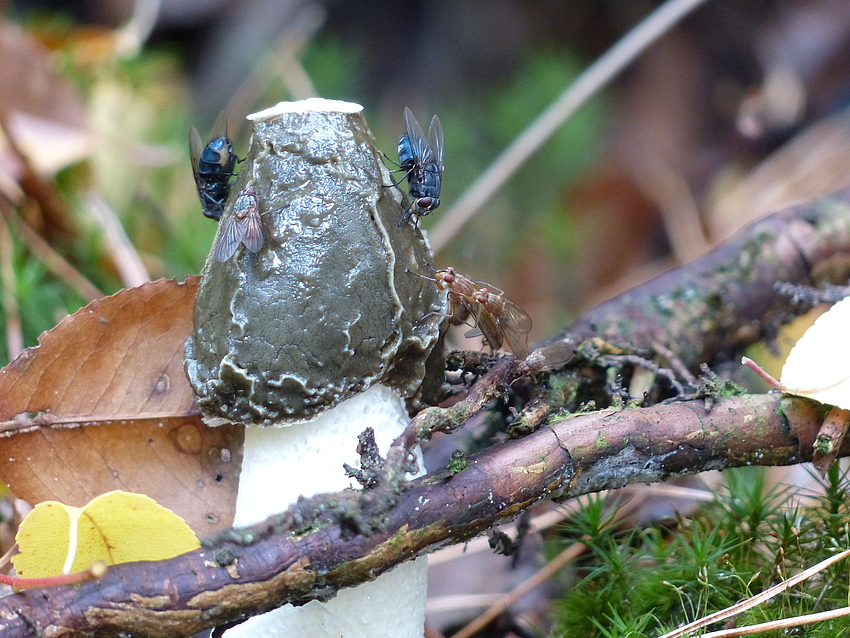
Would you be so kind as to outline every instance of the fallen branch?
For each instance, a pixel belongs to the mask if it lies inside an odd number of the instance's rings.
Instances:
[[[775,395],[714,398],[710,412],[702,400],[673,403],[646,408],[610,409],[559,418],[550,416],[589,398],[615,399],[615,393],[598,391],[613,377],[619,393],[621,370],[606,368],[616,357],[594,362],[591,351],[601,343],[630,356],[620,358],[624,369],[637,357],[679,358],[669,367],[696,371],[703,362],[737,361],[743,346],[773,337],[781,324],[802,309],[774,290],[775,281],[812,285],[825,265],[840,265],[850,249],[850,190],[811,204],[790,209],[754,225],[714,253],[617,297],[582,317],[561,336],[574,345],[591,344],[561,374],[563,394],[554,400],[543,375],[539,383],[515,383],[519,366],[507,358],[481,377],[465,400],[448,409],[427,409],[388,454],[387,467],[396,470],[409,462],[409,443],[437,431],[457,428],[489,402],[513,390],[546,396],[547,410],[536,412],[540,426],[527,436],[496,445],[469,459],[466,468],[454,475],[424,477],[394,496],[391,510],[372,509],[362,525],[339,524],[340,518],[357,521],[357,508],[373,499],[370,491],[341,493],[295,504],[284,513],[254,527],[229,532],[197,551],[163,562],[111,566],[103,578],[76,586],[26,591],[0,600],[0,630],[4,638],[47,636],[185,636],[213,626],[232,623],[288,602],[296,604],[330,598],[338,589],[367,581],[408,559],[468,539],[509,520],[542,499],[562,499],[639,482],[663,481],[675,476],[745,465],[786,465],[811,460],[813,444],[824,415],[819,405],[805,399]]]
[[[562,499],[637,482],[654,482],[705,470],[751,465],[787,465],[811,460],[813,443],[823,414],[815,402],[783,395],[753,395],[718,400],[710,413],[700,400],[653,407],[603,411],[564,418],[528,436],[495,446],[470,459],[465,470],[440,483],[417,480],[387,515],[384,531],[348,538],[340,525],[333,524],[299,537],[269,522],[237,532],[209,547],[163,562],[116,565],[101,579],[71,587],[27,591],[0,599],[0,633],[6,638],[45,636],[105,636],[119,633],[161,637],[184,636],[268,610],[286,602],[297,604],[330,598],[337,589],[369,580],[402,562],[448,544],[462,542],[511,519],[541,499]]]
[[[773,340],[781,326],[813,305],[813,301],[799,303],[774,289],[778,282],[814,286],[846,283],[850,274],[850,190],[846,189],[825,198],[786,209],[750,225],[705,257],[669,271],[590,310],[564,331],[561,337],[577,344],[594,336],[633,353],[654,353],[656,343],[670,349],[694,373],[703,362],[712,366],[731,361],[737,366],[743,349],[756,342]]]

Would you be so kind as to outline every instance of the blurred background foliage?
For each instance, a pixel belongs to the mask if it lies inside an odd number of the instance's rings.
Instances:
[[[404,106],[410,106],[421,123],[438,113],[445,129],[445,168],[441,208],[420,223],[432,230],[482,171],[576,76],[661,3],[656,1],[471,0],[467,1],[225,0],[22,0],[4,3],[0,32],[0,321],[0,362],[7,362],[65,316],[95,298],[152,279],[200,272],[211,244],[216,224],[202,215],[191,173],[186,134],[192,124],[205,136],[218,113],[225,110],[237,155],[247,150],[247,114],[279,102],[316,95],[360,102],[381,148],[394,159]],[[850,184],[850,12],[841,0],[710,0],[648,50],[602,94],[583,107],[480,211],[435,257],[435,266],[453,265],[469,277],[497,285],[534,317],[533,341],[552,335],[584,308],[677,264],[701,255],[744,224],[780,206],[824,194]],[[646,494],[641,525],[665,521],[658,531],[638,536],[601,529],[593,552],[608,554],[608,569],[577,571],[576,599],[555,606],[566,613],[556,624],[568,635],[641,635],[651,611],[628,619],[622,588],[634,587],[635,569],[611,577],[611,547],[618,547],[626,568],[645,563],[653,550],[667,563],[688,556],[651,545],[673,527],[686,537],[699,532],[731,556],[706,514],[687,524],[671,515],[697,506],[691,497],[675,504],[654,492]],[[465,580],[480,572],[487,584],[508,589],[523,570],[506,571],[504,557],[465,572]],[[542,622],[552,594],[546,591],[512,610]],[[592,624],[569,617],[569,611],[608,604]],[[440,627],[462,622],[463,614],[445,613]],[[525,635],[517,622],[495,635]],[[660,587],[683,597],[681,584]],[[809,478],[770,477],[806,485]]]
[[[571,82],[588,60],[577,47],[553,37],[535,47],[513,44],[510,51],[487,45],[487,30],[469,9],[461,9],[471,47],[465,58],[456,56],[464,38],[450,46],[437,15],[447,11],[446,22],[458,26],[454,8],[412,3],[403,11],[380,2],[360,9],[340,3],[238,3],[178,8],[181,3],[123,3],[123,11],[107,1],[75,8],[23,2],[13,4],[5,29],[9,40],[24,37],[37,52],[43,82],[63,85],[62,101],[72,103],[77,117],[64,117],[56,94],[28,95],[21,105],[10,97],[6,112],[30,108],[38,118],[56,116],[33,124],[40,154],[51,155],[51,124],[69,137],[69,155],[44,161],[49,167],[35,175],[58,199],[57,220],[32,218],[33,227],[87,279],[105,294],[148,278],[179,276],[200,271],[216,226],[200,214],[184,139],[190,123],[205,132],[218,112],[225,109],[237,153],[245,152],[248,131],[244,116],[278,101],[317,95],[362,102],[381,148],[394,158],[403,106],[410,104],[424,123],[438,111],[446,133],[446,172],[442,199],[449,204],[534,117]],[[603,101],[585,108],[554,137],[487,208],[489,212],[467,228],[438,259],[439,264],[453,263],[476,279],[492,281],[522,299],[525,275],[554,288],[544,293],[562,315],[543,305],[537,338],[563,325],[574,291],[564,278],[541,274],[541,269],[570,269],[577,230],[560,200],[596,155],[604,129]],[[85,297],[63,289],[62,277],[37,266],[38,258],[27,270],[35,280],[10,283],[4,318],[18,298],[24,345],[33,345],[38,334],[84,303]],[[509,24],[508,15],[525,10],[505,2],[499,9],[513,35],[490,33],[493,40],[519,38],[531,25]],[[101,215],[91,214],[94,205],[121,227],[127,239],[123,246],[114,246]],[[122,274],[120,262],[128,250],[137,252],[137,279]],[[160,9],[149,33],[144,29],[146,4]],[[34,258],[17,232],[11,233],[23,261]],[[1,344],[0,358],[9,360],[8,342]],[[29,102],[53,101],[54,110]],[[525,260],[527,273],[511,271]],[[13,270],[13,279],[24,274],[20,263]],[[22,78],[9,72],[9,86]],[[424,218],[422,227],[433,225],[433,218]]]
[[[361,102],[381,148],[393,158],[406,104],[425,122],[438,112],[445,128],[446,162],[441,209],[421,222],[431,229],[489,163],[583,70],[659,3],[521,1],[413,2],[281,1],[100,0],[74,5],[43,0],[7,3],[0,111],[13,142],[0,155],[6,183],[22,187],[6,191],[10,230],[19,216],[70,265],[104,294],[148,279],[200,272],[216,226],[200,214],[187,153],[186,132],[192,124],[205,136],[217,114],[224,109],[238,154],[247,148],[247,114],[282,100],[318,95]],[[678,262],[696,257],[749,218],[764,211],[738,191],[757,167],[798,132],[842,111],[847,94],[848,19],[833,1],[708,2],[638,59],[616,82],[566,123],[436,256],[436,266],[453,265],[470,277],[501,287],[536,319],[532,340],[552,335],[582,309]],[[18,232],[11,233],[13,268],[6,264],[2,317],[29,347],[40,333],[87,300]],[[821,172],[820,189],[831,190],[847,181],[834,165]],[[805,188],[760,206],[767,209],[808,193]],[[0,344],[0,360],[10,360],[9,337]],[[20,165],[30,153],[29,175]],[[797,170],[792,164],[775,181]]]

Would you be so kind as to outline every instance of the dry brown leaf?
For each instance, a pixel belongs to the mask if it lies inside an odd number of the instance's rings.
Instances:
[[[10,23],[4,22],[0,24],[0,59],[4,60],[0,68],[0,109],[5,123],[18,146],[40,174],[47,175],[88,156],[94,147],[94,137],[88,125],[85,102],[74,87],[60,75],[55,57],[30,34]]]
[[[78,507],[104,492],[119,489],[146,494],[184,518],[200,536],[231,525],[240,468],[243,428],[232,426],[208,428],[200,418],[183,371],[183,345],[190,332],[193,304],[199,277],[188,277],[185,283],[163,279],[93,302],[40,337],[40,346],[28,349],[0,373],[0,476],[18,496],[32,503],[53,499]]]

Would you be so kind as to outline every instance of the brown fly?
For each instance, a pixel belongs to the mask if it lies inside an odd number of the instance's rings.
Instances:
[[[221,223],[214,250],[215,259],[221,263],[233,257],[241,242],[249,252],[255,253],[259,251],[264,242],[264,238],[258,200],[256,192],[253,188],[248,188],[240,192],[231,212]]]
[[[453,267],[448,267],[435,272],[434,280],[440,290],[448,290],[449,314],[451,325],[460,325],[468,319],[475,304],[471,297],[477,288],[476,283],[459,274]]]
[[[535,375],[537,373],[551,371],[564,365],[570,361],[574,355],[575,348],[572,342],[559,340],[538,348],[529,354],[519,365],[519,371],[523,374]]]
[[[502,291],[480,282],[475,282],[463,276],[452,267],[447,267],[436,272],[433,279],[441,290],[448,290],[449,316],[450,322],[454,325],[465,323],[471,316],[476,326],[466,333],[467,337],[482,335],[492,351],[498,350],[505,341],[511,350],[520,360],[528,356],[527,336],[532,326],[532,321],[528,314],[512,301],[503,296]],[[428,279],[432,278],[416,275]]]
[[[471,314],[475,321],[476,328],[466,333],[466,337],[481,335],[493,351],[500,349],[503,343],[507,342],[508,347],[518,359],[525,359],[528,355],[528,347],[527,338],[532,326],[531,317],[516,304],[502,295],[494,292],[487,287],[483,287],[474,291],[470,297],[473,302],[469,308]]]

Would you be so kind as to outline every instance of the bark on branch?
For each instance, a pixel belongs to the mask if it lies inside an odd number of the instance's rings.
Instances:
[[[322,523],[307,533],[293,536],[288,525],[297,509],[251,529],[233,532],[202,549],[164,562],[112,566],[104,578],[77,586],[28,591],[0,599],[0,634],[5,638],[40,636],[184,636],[289,603],[330,598],[337,589],[369,580],[403,561],[449,544],[461,542],[513,517],[543,498],[566,498],[636,482],[662,481],[674,476],[743,465],[785,465],[811,460],[813,443],[823,416],[821,408],[808,400],[775,394],[717,399],[709,412],[704,401],[688,401],[645,408],[609,409],[554,420],[529,435],[494,446],[471,459],[465,471],[432,483],[426,477],[401,494],[374,533],[363,536],[335,523]],[[840,266],[845,278],[850,245],[850,191],[791,209],[756,224],[711,255],[658,278],[600,306],[577,321],[564,335],[574,343],[598,337],[626,352],[649,356],[672,354],[691,371],[701,364],[737,358],[743,346],[772,336],[780,324],[799,310],[773,290],[776,281],[812,284],[827,267]],[[458,426],[490,398],[505,392],[516,375],[516,365],[508,361],[496,366],[464,402],[445,411],[431,409],[418,420],[419,432]],[[588,361],[580,359],[570,372],[579,379]]]
[[[28,591],[0,600],[0,633],[5,638],[37,636],[113,636],[121,632],[137,636],[179,637],[270,609],[284,602],[298,603],[329,597],[336,589],[368,580],[403,561],[451,543],[463,542],[514,516],[543,498],[565,498],[639,482],[652,482],[706,470],[748,465],[785,465],[811,460],[812,446],[823,416],[817,405],[805,399],[774,395],[753,395],[719,400],[709,413],[701,400],[644,408],[608,410],[565,418],[528,436],[496,446],[471,459],[465,470],[436,485],[418,480],[389,514],[385,531],[348,538],[337,524],[298,538],[267,524],[242,531],[239,542],[227,541],[164,562],[127,564],[111,567],[104,578],[77,586]]]
[[[776,283],[785,282],[815,286],[825,283],[846,284],[850,273],[850,190],[844,190],[822,199],[791,207],[767,217],[744,229],[714,251],[700,259],[667,272],[592,309],[565,330],[562,336],[576,343],[595,336],[630,350],[656,352],[658,343],[669,349],[694,372],[702,362],[712,366],[730,360],[737,364],[743,349],[755,342],[774,339],[779,327],[801,312],[790,296],[777,293]]]

